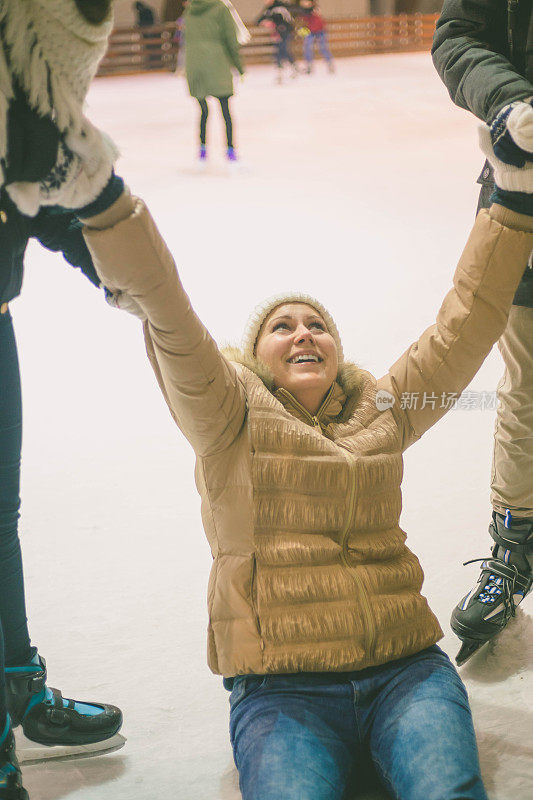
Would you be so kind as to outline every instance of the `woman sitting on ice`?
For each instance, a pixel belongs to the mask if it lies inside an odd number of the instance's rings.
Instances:
[[[400,528],[402,452],[445,414],[440,397],[463,391],[504,329],[512,299],[533,245],[533,194],[533,167],[511,168],[512,182],[495,157],[487,128],[484,145],[496,168],[497,194],[491,210],[480,212],[435,324],[425,331],[379,381],[345,360],[335,320],[319,301],[302,294],[285,294],[265,303],[251,318],[241,350],[221,352],[192,309],[170,255],[143,203],[125,192],[107,211],[86,221],[85,236],[97,269],[119,306],[136,307],[145,319],[144,332],[149,357],[172,415],[197,454],[196,481],[202,500],[202,518],[214,559],[209,586],[208,664],[231,690],[230,732],[243,800],[340,800],[371,759],[391,795],[402,800],[485,800],[467,694],[454,666],[436,644],[442,631],[421,592],[423,573]],[[428,400],[412,408],[401,399],[415,393]]]

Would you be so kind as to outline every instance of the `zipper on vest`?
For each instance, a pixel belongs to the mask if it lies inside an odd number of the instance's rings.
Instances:
[[[304,417],[309,421],[312,426],[321,430],[320,417],[325,409],[334,390],[334,382],[330,388],[323,402],[315,415],[313,415],[287,390],[283,388],[279,389],[277,393],[282,393],[289,401],[291,403],[298,408]]]
[[[355,458],[350,454],[345,451],[345,456],[348,463],[350,480],[350,492],[347,518],[342,532],[341,543],[341,558],[345,568],[349,571],[357,589],[357,593],[362,611],[365,624],[365,641],[367,657],[369,657],[373,651],[375,636],[375,626],[370,604],[363,585],[356,568],[349,564],[347,553],[347,541],[351,525],[355,514],[356,496],[355,466],[356,462]]]

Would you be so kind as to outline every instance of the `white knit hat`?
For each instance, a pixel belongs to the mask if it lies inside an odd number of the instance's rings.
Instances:
[[[281,305],[292,303],[301,303],[309,305],[317,311],[325,322],[328,331],[335,341],[339,366],[343,363],[344,358],[342,345],[337,327],[332,317],[326,308],[313,297],[299,292],[286,292],[269,298],[256,306],[247,323],[242,341],[242,352],[248,358],[253,358],[255,354],[255,348],[261,327],[266,319],[273,310]]]
[[[94,24],[87,21],[73,0],[0,0],[0,13],[1,35],[8,54],[0,45],[0,159],[6,159],[7,141],[7,113],[13,94],[12,78],[15,77],[26,95],[30,106],[41,115],[51,117],[61,133],[79,133],[84,126],[83,105],[90,83],[107,48],[107,41],[113,25],[112,3],[108,13],[100,24]]]

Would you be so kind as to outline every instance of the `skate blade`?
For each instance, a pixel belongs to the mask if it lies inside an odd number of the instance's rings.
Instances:
[[[473,656],[486,642],[482,641],[463,641],[460,649],[455,659],[458,666],[461,666]]]
[[[125,737],[118,733],[106,740],[99,742],[82,745],[76,745],[68,746],[64,745],[50,746],[31,741],[23,733],[21,727],[15,730],[16,750],[19,763],[25,766],[51,761],[61,761],[93,757],[117,751],[125,745],[126,741]]]

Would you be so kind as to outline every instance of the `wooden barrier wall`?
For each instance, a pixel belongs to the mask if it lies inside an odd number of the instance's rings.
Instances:
[[[167,71],[173,72],[177,68],[178,42],[175,37],[176,31],[176,23],[166,23],[161,25],[139,28],[116,28],[111,34],[107,51],[99,66],[98,76],[142,72],[150,70]]]
[[[410,52],[430,49],[437,19],[440,14],[414,14],[408,15],[337,19],[328,21],[327,28],[328,40],[333,57],[339,57],[369,54],[400,52]],[[274,47],[268,30],[258,27],[250,29],[252,36],[251,42],[243,48],[245,63],[264,63],[272,60]],[[295,35],[293,49],[296,56],[301,59],[303,55],[303,39]]]
[[[394,16],[376,16],[364,18],[352,18],[329,20],[327,28],[330,48],[334,57],[339,57],[383,53],[423,51],[430,49],[438,14],[405,14]],[[151,70],[164,71],[176,71],[179,45],[174,22],[147,28],[119,28],[114,30],[110,38],[108,50],[100,65],[98,75],[126,74]],[[268,30],[250,25],[251,41],[241,49],[246,64],[266,63],[272,61],[275,45]],[[295,35],[293,50],[298,59],[302,57],[303,39]]]

